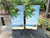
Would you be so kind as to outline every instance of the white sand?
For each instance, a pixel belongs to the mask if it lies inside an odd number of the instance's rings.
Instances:
[[[37,30],[37,27],[26,26],[26,29],[32,29]],[[22,29],[24,29],[24,27],[12,27],[13,30]]]
[[[16,30],[17,29],[24,29],[24,27],[12,27],[12,29]]]
[[[32,29],[37,30],[37,27],[26,26],[26,29]]]

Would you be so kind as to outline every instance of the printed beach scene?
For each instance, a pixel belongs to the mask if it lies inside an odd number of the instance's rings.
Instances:
[[[12,29],[24,29],[24,9],[23,5],[18,5],[20,6],[15,7],[21,10],[17,12],[21,15],[18,15],[16,19],[15,16],[13,20],[11,17],[12,25]]]
[[[39,12],[40,6],[39,5],[35,5],[35,6],[30,7],[33,8],[37,11],[32,12],[35,14],[30,17],[32,18],[28,17],[28,19],[26,16],[26,23],[25,27],[26,25],[25,29],[37,29],[38,24]],[[12,29],[16,29],[14,30],[19,29],[24,29],[24,9],[23,5],[18,5],[20,6],[15,7],[21,10],[17,13],[21,14],[16,17],[18,18],[13,17],[14,19],[11,18],[12,24]]]
[[[36,30],[38,26],[38,22],[39,14],[40,6],[39,5],[35,5],[35,6],[30,7],[33,8],[37,11],[32,12],[36,15],[32,15],[31,19],[30,17],[26,18],[26,29],[35,29]]]

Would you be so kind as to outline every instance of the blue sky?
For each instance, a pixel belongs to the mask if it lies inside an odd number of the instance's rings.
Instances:
[[[23,5],[17,6],[17,8],[21,10],[17,13],[19,13],[21,14],[16,17],[18,18],[14,18],[14,19],[15,20],[11,19],[12,23],[12,25],[24,25],[24,10]]]
[[[18,18],[14,18],[14,19],[15,20],[11,19],[12,23],[12,25],[24,25],[24,9],[23,5],[18,5],[20,6],[16,7],[22,11],[17,12],[21,14],[16,17]],[[30,8],[35,8],[37,10],[35,11],[34,12],[35,15],[31,16],[33,17],[28,19],[26,17],[26,25],[32,25],[36,24],[37,26],[38,21],[39,11],[39,7],[41,6],[34,6]]]
[[[31,17],[33,18],[29,18],[27,19],[26,17],[26,25],[37,25],[38,23],[39,11],[39,7],[41,6],[34,6],[30,8],[35,8],[33,9],[37,10],[32,13],[36,14]]]

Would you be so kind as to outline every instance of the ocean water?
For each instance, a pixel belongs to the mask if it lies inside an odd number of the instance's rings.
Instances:
[[[20,27],[22,25],[12,25],[12,27]],[[34,26],[34,25],[25,25],[28,26]],[[36,26],[38,25],[35,25],[35,27]],[[23,24],[22,26],[24,26]]]
[[[22,25],[12,25],[12,27],[20,27]],[[24,26],[23,24],[22,26]]]

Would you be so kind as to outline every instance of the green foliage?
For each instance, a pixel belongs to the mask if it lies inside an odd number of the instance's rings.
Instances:
[[[21,15],[17,12],[21,10],[17,8],[16,8],[12,6],[11,6],[9,11],[10,11],[11,16],[13,19],[13,17],[17,18],[17,15]]]
[[[4,9],[4,7],[2,5],[1,0],[0,1],[0,10]]]
[[[0,0],[0,4],[1,2],[1,0]]]
[[[6,0],[14,4],[15,5],[24,5],[29,3],[38,5],[39,4],[43,4],[47,3],[48,0]]]
[[[49,26],[48,28],[45,29],[49,31],[50,31],[50,30]]]
[[[27,18],[28,16],[30,17],[35,14],[33,13],[35,10],[34,8],[31,8],[32,4],[38,4],[43,3],[41,4],[45,3],[46,0],[41,0],[43,1],[39,0],[5,0],[7,1],[11,3],[12,3],[13,7],[12,6],[8,7],[4,4],[2,3],[0,3],[4,6],[4,9],[10,11],[11,16],[17,18],[17,17],[15,16],[19,14],[17,13],[15,8],[13,8],[18,6],[16,5],[27,5],[25,9]],[[33,9],[34,11],[32,11]],[[1,0],[0,1],[1,2]]]
[[[47,2],[47,0],[29,0],[29,2],[32,2],[30,3],[38,5],[42,4],[46,4]]]
[[[10,12],[12,19],[13,17],[17,18],[17,15],[20,15],[15,11],[20,9],[16,9],[14,8],[18,6],[16,5],[23,5],[27,4],[26,9],[25,7],[26,11],[25,9],[27,18],[28,16],[31,17],[31,15],[35,15],[33,13],[34,10],[35,11],[32,7],[31,9],[31,3],[29,3],[29,0],[5,0],[12,3],[13,5],[14,6],[10,6],[8,9],[7,6],[3,4],[6,10],[8,10]],[[32,10],[33,9],[33,11]]]
[[[38,24],[40,24],[40,26],[43,26],[48,27],[50,24],[47,20],[41,19],[39,19]]]
[[[21,0],[6,0],[10,2],[15,6],[19,5],[23,5],[23,1]]]
[[[32,12],[36,11],[33,7],[32,9],[30,4],[29,4],[25,6],[25,11],[27,19],[29,16],[31,18],[32,15],[36,15]]]

